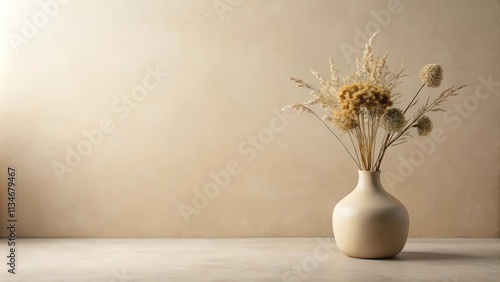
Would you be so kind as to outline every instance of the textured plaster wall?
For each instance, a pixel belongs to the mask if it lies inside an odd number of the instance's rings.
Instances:
[[[333,56],[343,74],[349,71],[367,38],[376,29],[381,30],[375,46],[375,52],[390,51],[389,64],[396,68],[403,58],[408,75],[398,90],[406,94],[402,101],[405,105],[421,84],[417,73],[426,63],[440,63],[445,70],[443,86],[466,84],[471,85],[459,96],[445,104],[449,114],[433,113],[435,135],[429,138],[416,138],[390,151],[382,168],[384,187],[406,205],[410,214],[412,237],[498,237],[500,233],[499,89],[500,85],[500,1],[314,1],[256,0],[100,1],[66,0],[14,1],[2,0],[0,11],[0,169],[0,221],[5,225],[7,213],[7,167],[16,168],[18,237],[271,237],[332,236],[331,213],[336,202],[352,190],[358,180],[355,165],[323,126],[311,116],[282,115],[277,112],[283,105],[308,99],[307,91],[295,87],[288,77],[300,77],[318,85],[309,68],[328,76],[328,58]],[[422,98],[439,92],[425,89]],[[1,228],[0,235],[5,236],[7,229]]]

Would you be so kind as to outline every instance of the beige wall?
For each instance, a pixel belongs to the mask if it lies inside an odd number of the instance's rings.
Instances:
[[[333,57],[343,72],[347,72],[366,37],[360,33],[379,27],[381,32],[376,43],[376,52],[390,51],[389,63],[395,67],[404,59],[408,76],[398,90],[408,94],[403,100],[406,104],[419,85],[418,72],[425,63],[440,63],[445,71],[444,85],[470,84],[469,88],[444,106],[450,110],[448,117],[439,112],[433,115],[437,136],[425,139],[417,138],[390,151],[383,167],[385,187],[406,205],[411,215],[411,237],[498,237],[500,233],[499,87],[500,83],[500,1],[303,1],[231,0],[61,1],[43,8],[38,4],[51,1],[2,1],[0,65],[0,101],[1,223],[6,222],[7,166],[16,167],[18,236],[33,237],[256,237],[331,236],[331,213],[334,205],[356,185],[357,173],[354,164],[321,124],[311,116],[278,116],[276,111],[286,104],[307,99],[307,92],[295,87],[288,77],[300,77],[316,83],[308,68],[328,74],[328,57]],[[218,173],[221,180],[229,183],[212,184],[211,173]],[[193,189],[210,193],[211,198],[204,200]],[[180,209],[192,212],[187,223]],[[426,88],[423,97],[437,93]]]

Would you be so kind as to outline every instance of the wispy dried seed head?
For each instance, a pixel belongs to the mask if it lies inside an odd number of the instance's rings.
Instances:
[[[397,108],[391,108],[386,111],[386,112],[382,117],[381,121],[381,125],[389,132],[397,132],[402,130],[406,124],[407,122],[405,117],[401,109]]]
[[[424,84],[429,87],[435,88],[439,87],[442,81],[443,77],[443,73],[442,68],[440,65],[436,64],[429,64],[427,65],[426,65],[421,69],[420,76],[421,79]]]
[[[418,120],[416,125],[419,137],[420,136],[427,136],[432,131],[433,127],[432,120],[428,117],[424,115]]]
[[[303,104],[290,104],[292,105],[288,105],[283,108],[282,111],[287,111],[289,109],[293,109],[297,111],[298,113],[299,114],[303,112],[309,113],[309,114],[314,112],[308,107]]]

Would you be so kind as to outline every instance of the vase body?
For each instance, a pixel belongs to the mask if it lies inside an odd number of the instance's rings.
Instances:
[[[355,189],[338,203],[334,208],[332,220],[335,240],[339,249],[348,256],[358,258],[387,258],[395,256],[400,253],[406,243],[409,229],[409,220],[408,213],[404,205],[398,200],[387,192],[382,186],[380,179],[381,171],[358,171],[359,176],[358,183]]]

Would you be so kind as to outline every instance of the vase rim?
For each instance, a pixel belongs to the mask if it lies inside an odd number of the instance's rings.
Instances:
[[[377,172],[380,173],[381,171],[382,170],[370,171],[362,170],[358,170],[358,172],[364,172],[377,173]]]

